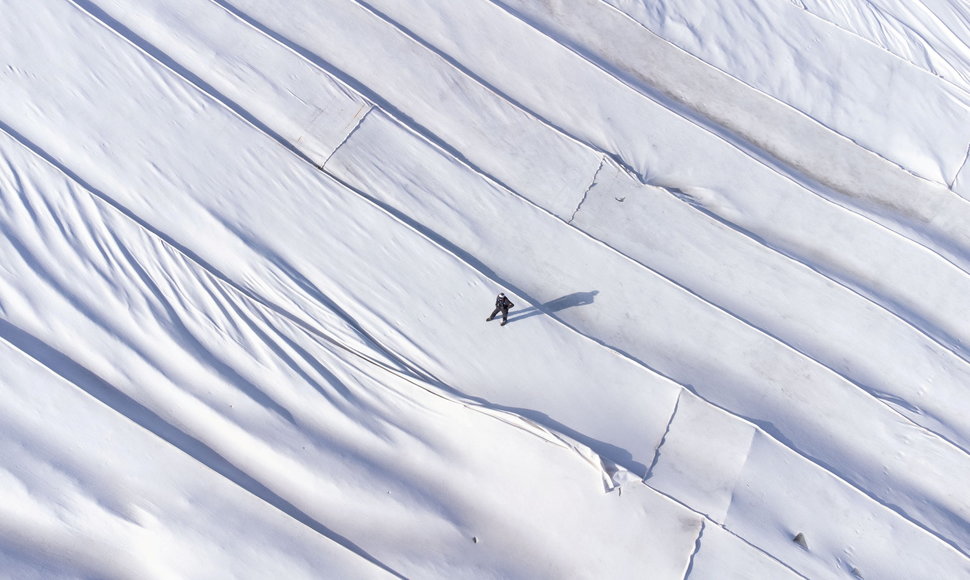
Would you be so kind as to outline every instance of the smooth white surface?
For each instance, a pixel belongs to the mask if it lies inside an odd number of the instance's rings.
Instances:
[[[755,2],[746,4],[486,1],[41,0],[3,3],[0,33],[0,367],[0,575],[21,578],[566,578],[956,578],[970,575],[970,433],[964,392],[970,381],[970,266],[967,189],[966,9],[950,3]],[[485,320],[500,289],[516,303],[506,327]],[[808,550],[791,540],[804,532]]]

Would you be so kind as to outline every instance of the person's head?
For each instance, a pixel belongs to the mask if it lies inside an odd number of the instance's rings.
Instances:
[[[497,295],[500,297],[505,297],[505,294],[502,292],[501,292]]]

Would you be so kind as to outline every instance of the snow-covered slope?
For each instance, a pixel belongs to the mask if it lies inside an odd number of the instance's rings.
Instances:
[[[970,107],[967,10],[959,2],[694,2],[467,0],[39,0],[2,3],[0,125],[0,381],[5,401],[0,424],[0,572],[9,577],[202,578],[970,578],[970,301]],[[505,328],[484,320],[502,289],[517,303]]]

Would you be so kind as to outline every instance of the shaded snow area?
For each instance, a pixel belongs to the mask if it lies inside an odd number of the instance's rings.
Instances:
[[[347,578],[970,579],[970,8],[954,0],[0,0],[0,565],[2,578]],[[515,303],[506,326],[486,319],[500,290]]]

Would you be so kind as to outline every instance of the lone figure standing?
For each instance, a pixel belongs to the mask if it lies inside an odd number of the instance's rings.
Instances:
[[[514,304],[506,297],[504,293],[499,293],[496,299],[495,308],[486,321],[492,320],[500,311],[502,314],[502,321],[501,325],[504,326],[507,322],[508,312],[510,308],[514,307]]]

